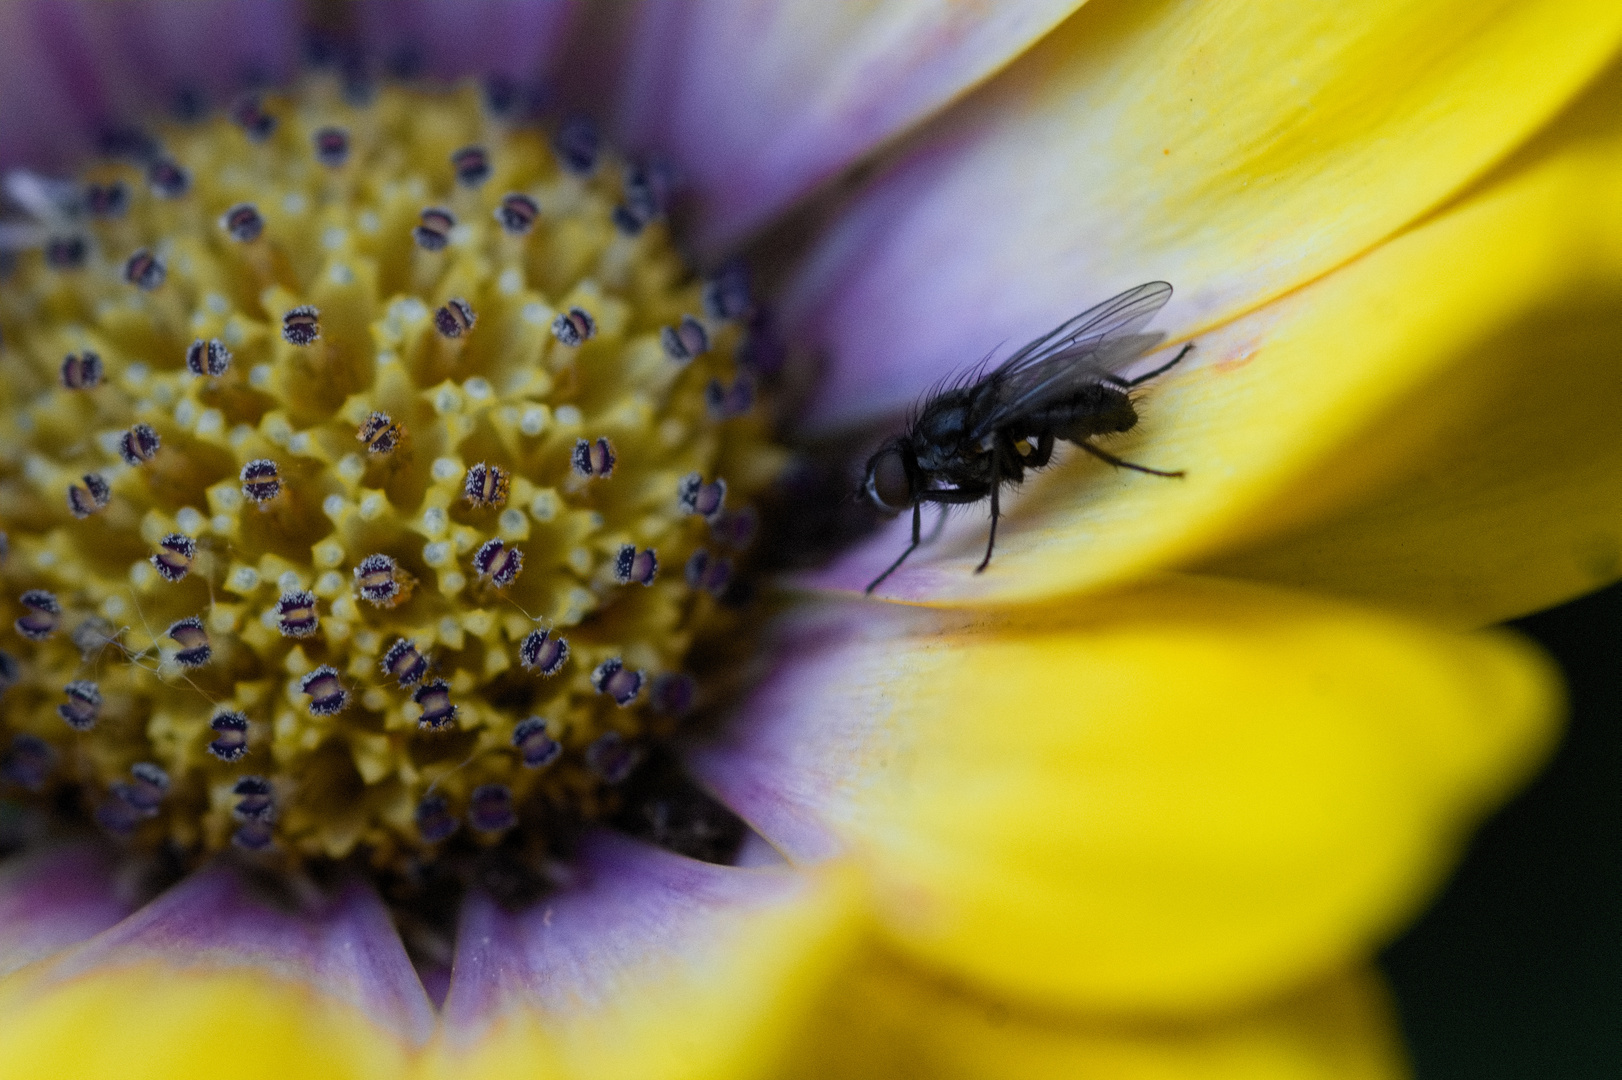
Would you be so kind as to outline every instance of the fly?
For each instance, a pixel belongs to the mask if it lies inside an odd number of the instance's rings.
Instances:
[[[1168,363],[1128,381],[1117,373],[1158,345],[1165,335],[1138,332],[1172,297],[1172,285],[1159,281],[1140,285],[1079,314],[1015,352],[993,370],[969,382],[967,378],[927,399],[902,434],[885,442],[867,462],[863,492],[879,510],[893,514],[912,508],[912,543],[864,590],[870,594],[920,545],[922,504],[970,504],[991,498],[991,524],[986,553],[975,573],[985,571],[994,550],[1001,486],[1023,482],[1026,470],[1047,466],[1056,440],[1068,441],[1109,464],[1161,477],[1182,477],[1183,471],[1164,471],[1124,461],[1090,442],[1091,437],[1130,430],[1138,421],[1130,391],[1175,366],[1195,347],[1190,342]]]

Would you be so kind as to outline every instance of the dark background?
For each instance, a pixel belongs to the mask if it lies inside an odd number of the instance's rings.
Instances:
[[[1547,770],[1482,829],[1452,882],[1427,914],[1381,956],[1393,986],[1419,1080],[1579,1080],[1622,1077],[1622,586],[1615,587],[1512,624],[1551,652],[1565,672],[1571,697],[1571,721],[1563,743]]]

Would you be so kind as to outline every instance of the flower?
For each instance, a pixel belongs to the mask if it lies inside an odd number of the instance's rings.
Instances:
[[[867,11],[781,6],[608,8],[581,32],[622,42],[621,144],[665,152],[694,186],[693,243],[719,253],[821,186],[826,220],[782,290],[785,324],[826,358],[805,422],[833,432],[897,411],[944,371],[1130,284],[1166,277],[1180,289],[1161,324],[1199,347],[1194,362],[1156,384],[1123,451],[1187,469],[1184,483],[1112,474],[1077,455],[1027,484],[1009,510],[990,572],[976,577],[981,521],[967,514],[885,585],[896,605],[855,599],[899,548],[901,524],[801,580],[801,601],[771,631],[768,672],[724,729],[689,748],[689,769],[756,830],[737,867],[715,866],[599,832],[544,899],[509,910],[475,892],[463,906],[450,993],[438,1018],[375,891],[352,877],[276,900],[229,865],[198,870],[131,915],[99,851],[60,844],[8,867],[0,1055],[17,1072],[288,1072],[637,1075],[896,1074],[1392,1075],[1401,1068],[1368,954],[1443,874],[1470,824],[1532,767],[1549,742],[1558,693],[1544,664],[1511,639],[1464,630],[1576,594],[1617,575],[1616,445],[1605,422],[1621,389],[1603,350],[1617,319],[1615,72],[1583,90],[1616,52],[1622,16],[1599,5],[1544,2],[1505,13],[1405,5],[1304,19],[1294,9],[1109,5],[1009,4],[979,18],[918,4]],[[4,129],[3,150],[44,164],[75,111],[95,116],[130,73],[94,52],[131,40],[104,9],[14,6],[10,79],[45,124]],[[414,38],[428,70],[524,69],[563,34],[528,4],[500,11],[540,21],[481,52],[486,28],[455,5],[361,8],[380,52]],[[212,38],[285,73],[295,31],[274,5],[213,8]],[[864,157],[876,168],[843,191],[825,186]],[[204,80],[231,52],[192,48]],[[168,25],[151,64],[190,31]]]

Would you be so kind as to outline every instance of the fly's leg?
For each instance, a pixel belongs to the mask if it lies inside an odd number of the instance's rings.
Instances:
[[[975,571],[976,575],[983,572],[989,564],[994,548],[997,524],[1000,512],[999,503],[999,494],[1001,486],[1000,460],[1001,440],[993,441],[991,471],[992,481],[990,494],[991,500],[991,517],[990,532],[985,556]]]
[[[871,595],[875,588],[894,572],[920,544],[921,532],[921,501],[914,501],[912,508],[912,532],[911,543],[895,561],[866,587],[864,594]]]
[[[1158,368],[1137,377],[1125,383],[1127,387],[1135,387],[1166,372],[1183,360],[1195,348],[1194,343],[1190,342],[1184,346],[1172,360]]]
[[[1169,478],[1182,478],[1184,474],[1183,470],[1171,471],[1163,471],[1125,461],[1086,441],[1080,441],[1075,444],[1089,453],[1116,467],[1123,467],[1151,475]]]
[[[1038,438],[1032,451],[1024,460],[1025,467],[1039,469],[1045,467],[1050,460],[1055,443],[1055,436],[1050,432],[1043,432]]]

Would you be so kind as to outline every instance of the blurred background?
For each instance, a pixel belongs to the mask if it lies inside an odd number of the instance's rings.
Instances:
[[[1381,957],[1394,987],[1418,1080],[1580,1080],[1622,1077],[1622,585],[1511,624],[1541,643],[1560,663],[1569,684],[1572,716],[1562,747],[1543,775],[1481,830],[1453,881],[1429,912]]]

